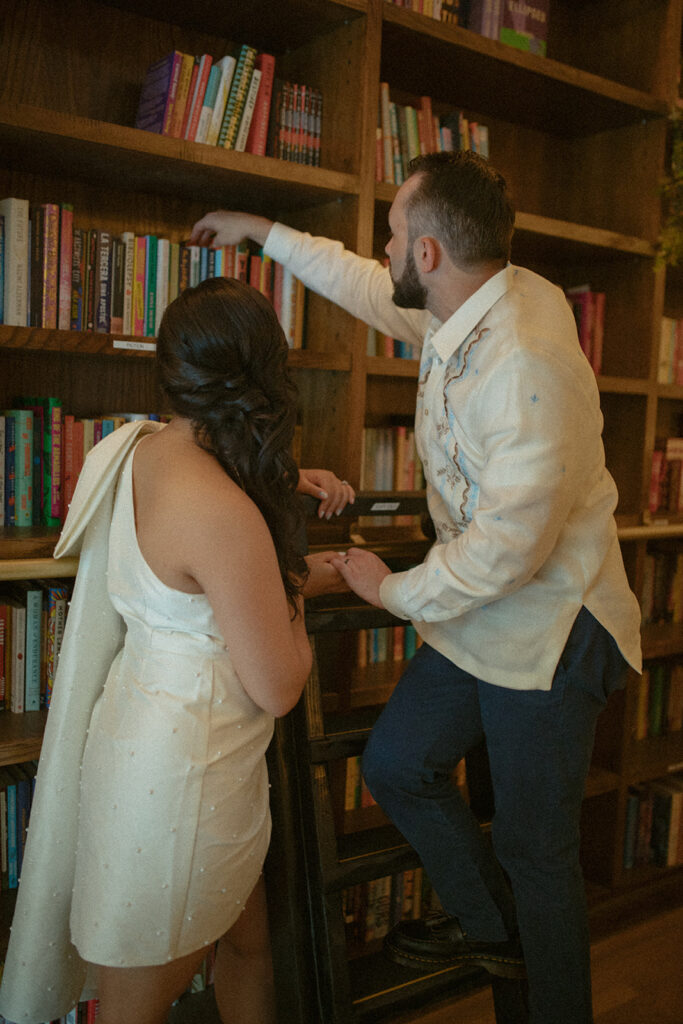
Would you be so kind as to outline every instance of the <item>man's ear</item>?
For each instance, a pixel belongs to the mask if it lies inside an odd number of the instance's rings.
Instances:
[[[429,273],[435,270],[440,266],[442,259],[441,247],[438,241],[431,236],[421,236],[414,242],[414,257],[417,268],[423,273]]]

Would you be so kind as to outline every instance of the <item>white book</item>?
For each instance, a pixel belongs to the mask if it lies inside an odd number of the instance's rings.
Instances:
[[[4,216],[5,236],[4,279],[4,324],[16,326],[28,326],[29,279],[29,249],[30,243],[29,220],[29,200],[10,197],[0,200],[0,215]]]
[[[156,291],[156,301],[155,334],[158,334],[162,316],[168,304],[169,290],[169,274],[170,240],[159,237],[157,245],[157,268]]]
[[[121,238],[124,244],[124,290],[123,323],[122,334],[127,335],[133,334],[133,299],[135,252],[135,237],[133,232],[128,231],[121,234]]]
[[[210,145],[217,145],[221,126],[230,88],[236,65],[236,58],[227,55],[215,63],[222,70],[211,118],[206,137],[206,143]]]
[[[237,151],[245,151],[247,140],[252,120],[259,88],[262,76],[262,71],[255,67],[252,73],[249,88],[246,99],[234,148]]]

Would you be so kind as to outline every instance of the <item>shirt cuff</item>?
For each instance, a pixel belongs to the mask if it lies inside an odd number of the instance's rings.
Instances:
[[[276,221],[272,226],[267,237],[263,248],[266,255],[278,262],[286,264],[291,256],[293,248],[301,234],[299,231]]]
[[[393,573],[384,578],[380,584],[379,589],[379,597],[384,607],[394,615],[403,619],[409,620],[410,616],[405,612],[401,604],[400,595],[402,573]]]

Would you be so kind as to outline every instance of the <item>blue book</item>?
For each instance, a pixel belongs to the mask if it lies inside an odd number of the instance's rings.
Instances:
[[[17,831],[17,789],[16,782],[9,776],[6,789],[7,799],[7,851],[8,873],[8,886],[9,890],[18,888],[18,854]]]
[[[158,237],[154,235],[146,235],[145,287],[145,312],[146,316],[145,333],[146,337],[154,337],[156,332],[156,288],[158,245]]]
[[[5,476],[5,496],[4,513],[5,525],[11,526],[16,524],[15,513],[15,438],[16,432],[14,416],[5,415],[5,447],[4,454]]]
[[[5,411],[6,420],[13,419],[14,431],[14,512],[13,525],[25,527],[32,525],[33,519],[34,452],[34,418],[31,410],[14,408]]]
[[[25,644],[24,649],[24,711],[31,711],[40,709],[42,634],[43,592],[41,587],[27,581],[18,581],[12,585],[11,592],[26,606]]]

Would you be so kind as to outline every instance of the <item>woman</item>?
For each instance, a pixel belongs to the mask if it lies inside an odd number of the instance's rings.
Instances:
[[[169,425],[131,423],[97,446],[86,462],[56,555],[80,551],[79,569],[45,739],[16,914],[0,1000],[0,1012],[16,1021],[41,1021],[63,1015],[82,993],[100,998],[99,1024],[121,1024],[134,1008],[136,1024],[162,1024],[213,943],[220,939],[215,971],[216,1000],[224,1020],[252,1024],[274,1021],[273,993],[261,869],[271,834],[265,756],[275,717],[286,713],[298,700],[312,662],[302,611],[302,587],[308,568],[296,549],[298,472],[289,452],[295,421],[294,390],[286,369],[287,345],[271,305],[255,290],[235,280],[213,279],[183,293],[164,313],[156,348],[160,385],[174,414]],[[339,510],[354,492],[328,472],[302,473],[302,489],[327,488],[327,510]],[[314,589],[344,585],[329,563],[332,553],[313,562]]]

